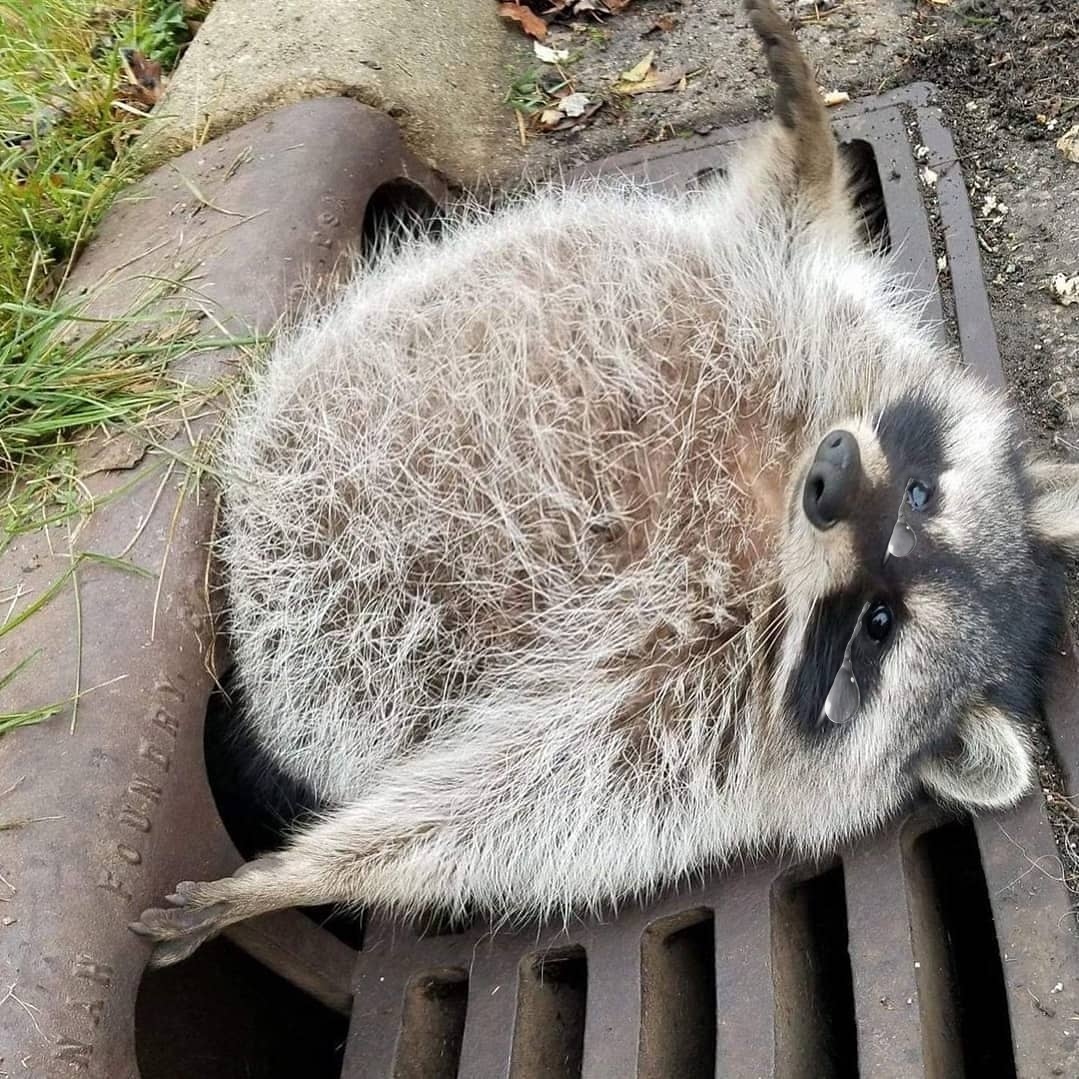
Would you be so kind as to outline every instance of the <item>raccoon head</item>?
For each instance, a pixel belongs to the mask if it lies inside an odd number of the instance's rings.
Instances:
[[[791,477],[780,558],[788,629],[779,652],[774,707],[802,740],[844,771],[874,776],[903,795],[922,787],[937,797],[973,810],[1005,807],[1020,799],[1034,780],[1029,728],[1040,707],[1042,670],[1062,628],[1065,593],[1064,555],[1079,547],[1079,468],[1033,463],[1024,453],[1016,420],[1003,402],[972,376],[954,371],[911,382],[866,415],[839,417],[820,438],[811,440]]]

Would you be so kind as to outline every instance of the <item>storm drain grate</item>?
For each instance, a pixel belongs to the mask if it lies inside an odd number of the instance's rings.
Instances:
[[[720,1076],[738,1079],[885,1079],[1079,1076],[1079,956],[1065,888],[1054,876],[1055,847],[1041,798],[1031,798],[1008,817],[953,821],[926,807],[894,829],[824,866],[794,868],[771,864],[720,877],[604,923],[588,921],[561,931],[490,932],[483,927],[425,938],[383,922],[368,926],[354,976],[354,1004],[343,1072],[344,1077],[559,1077],[667,1079]],[[1003,382],[970,209],[953,145],[926,85],[917,85],[849,108],[835,120],[836,132],[871,194],[883,198],[883,212],[868,227],[890,245],[899,269],[931,295],[926,317],[961,345],[964,359],[995,385]],[[690,188],[722,180],[724,162],[745,128],[690,142],[633,152],[580,169],[582,175],[621,172],[663,186]],[[1066,771],[1079,765],[1077,735],[1068,729],[1077,699],[1073,682],[1064,676],[1046,718]]]

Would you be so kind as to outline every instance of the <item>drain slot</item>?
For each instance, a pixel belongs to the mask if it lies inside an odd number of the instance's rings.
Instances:
[[[714,913],[710,910],[696,909],[651,924],[643,934],[641,948],[641,1020],[638,1079],[666,1079],[672,1075],[681,1079],[712,1078],[715,1073],[716,1041],[716,1005]]]
[[[524,957],[519,968],[517,1010],[514,1030],[510,1079],[580,1079],[582,1066],[587,992],[587,957],[582,947],[572,947]]]
[[[393,1079],[457,1079],[467,1009],[468,975],[463,969],[447,968],[418,975],[410,981],[405,991],[403,1015],[394,1061]]]
[[[775,995],[775,1076],[779,1079],[858,1079],[857,1041],[842,865],[807,880],[779,880],[772,889],[772,958]]]
[[[138,1073],[144,1079],[174,1079],[181,1076],[196,1076],[200,1079],[275,1079],[301,1075],[308,1079],[336,1079],[340,1076],[348,1023],[224,939],[215,939],[202,946],[191,958],[177,965],[146,972],[141,980],[133,1016]],[[133,1066],[123,1074],[136,1074]]]
[[[923,1033],[923,1049],[928,1079],[1015,1079],[1016,1073],[1006,995],[994,923],[974,830],[969,823],[951,823],[925,833],[913,841],[905,857],[908,894]]]
[[[885,252],[891,251],[892,244],[882,182],[874,149],[871,143],[863,139],[852,139],[839,144],[839,152],[847,168],[856,207],[860,216],[865,240]]]

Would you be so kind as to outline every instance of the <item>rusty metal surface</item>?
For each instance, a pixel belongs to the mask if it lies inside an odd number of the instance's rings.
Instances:
[[[491,935],[485,927],[429,938],[383,922],[369,926],[354,975],[355,1003],[342,1075],[352,1079],[413,1075],[482,1079],[542,1075],[605,1079],[708,1076],[749,1079],[1022,1077],[1079,1076],[1079,945],[1042,799],[1033,796],[1009,815],[956,824],[929,806],[823,867],[794,867],[769,864],[720,876],[603,923],[586,922],[556,931],[537,927]],[[964,359],[995,385],[1003,381],[970,211],[954,146],[932,103],[932,88],[923,84],[836,112],[839,139],[868,142],[875,156],[897,268],[932,293],[925,317],[961,345]],[[721,169],[744,128],[629,152],[582,168],[580,175],[620,172],[662,187],[693,188]],[[1046,715],[1065,771],[1079,776],[1079,682],[1071,649],[1063,656]],[[537,964],[566,955],[577,978],[536,981]],[[925,185],[918,173],[926,165],[937,173],[936,185]],[[946,255],[949,273],[938,281],[939,256]],[[927,208],[940,216],[935,241]]]
[[[212,407],[182,423],[162,446],[136,452],[134,467],[100,472],[85,480],[99,507],[75,532],[61,526],[15,539],[0,560],[0,585],[17,615],[77,566],[52,599],[3,640],[3,670],[31,656],[26,671],[3,690],[0,711],[13,712],[66,700],[81,688],[76,725],[70,705],[47,723],[14,731],[0,745],[0,820],[26,823],[0,831],[0,998],[0,1076],[127,1078],[136,1076],[135,1005],[149,948],[126,925],[181,877],[229,873],[241,860],[218,819],[203,760],[203,723],[212,682],[206,654],[212,638],[206,586],[207,543],[214,514],[212,491],[189,482],[188,462],[217,419]],[[353,101],[324,99],[282,109],[176,160],[145,179],[113,208],[69,283],[68,296],[86,295],[91,315],[127,315],[133,297],[153,279],[184,280],[162,304],[167,327],[198,319],[199,332],[214,337],[267,333],[304,289],[326,287],[344,256],[357,249],[369,206],[405,182],[442,197],[437,180],[405,152],[393,121]],[[353,952],[297,911],[252,925],[232,938],[335,1009],[347,1010]],[[188,1036],[202,1053],[199,1076],[260,1074],[208,1051],[214,1033],[204,1016]],[[236,352],[221,349],[184,365],[187,378],[206,383],[234,370]],[[82,556],[87,552],[122,558],[146,572],[140,576]],[[259,1000],[235,992],[230,1000],[251,1019],[260,1015]],[[185,1002],[158,993],[163,1021],[182,1012]],[[270,1043],[254,1023],[250,1039]]]

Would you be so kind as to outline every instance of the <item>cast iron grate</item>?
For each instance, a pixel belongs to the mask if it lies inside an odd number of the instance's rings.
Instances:
[[[886,1079],[1079,1075],[1079,1024],[1075,986],[1079,958],[1066,890],[1052,871],[1055,849],[1042,800],[1033,798],[1007,817],[955,822],[927,809],[824,867],[757,866],[710,880],[604,922],[586,921],[555,933],[536,927],[516,933],[473,927],[461,933],[421,936],[377,920],[367,928],[355,971],[353,1009],[343,1071],[349,1079],[392,1076],[577,1077],[600,1079],[724,1076],[740,1079]],[[963,358],[996,385],[1004,381],[983,283],[972,216],[954,148],[925,84],[863,102],[837,115],[835,129],[867,185],[867,229],[890,248],[899,269],[930,295],[925,316],[961,346]],[[747,129],[737,127],[708,138],[631,152],[579,170],[583,174],[625,173],[664,186],[694,187],[723,180],[724,160]],[[1067,728],[1076,700],[1073,681],[1065,677],[1047,712],[1048,725],[1067,775],[1079,762],[1076,734]]]

